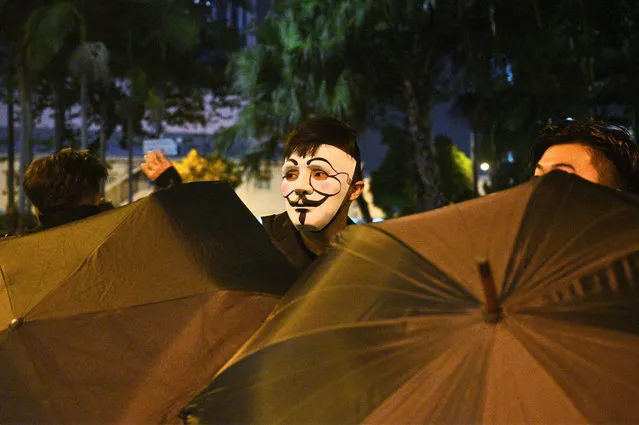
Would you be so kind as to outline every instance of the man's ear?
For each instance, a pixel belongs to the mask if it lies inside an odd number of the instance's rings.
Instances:
[[[364,190],[365,183],[362,181],[357,181],[351,185],[351,191],[348,200],[352,201],[356,200],[359,196],[361,196]]]

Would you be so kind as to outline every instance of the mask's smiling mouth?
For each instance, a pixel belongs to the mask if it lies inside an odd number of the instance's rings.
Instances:
[[[313,207],[317,207],[321,205],[329,198],[326,195],[323,199],[315,201],[307,199],[305,196],[300,196],[297,200],[293,201],[291,199],[287,198],[289,205],[297,210],[300,209],[308,210],[308,209]]]

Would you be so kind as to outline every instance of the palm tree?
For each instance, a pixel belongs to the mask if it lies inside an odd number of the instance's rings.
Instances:
[[[26,56],[26,48],[29,44],[31,40],[26,39],[18,55],[17,66],[17,71],[19,84],[20,100],[20,123],[21,145],[19,173],[19,179],[21,183],[24,179],[26,170],[32,159],[33,154],[32,137],[33,124],[32,115],[32,91],[33,73]],[[19,183],[18,200],[18,211],[22,214],[27,214],[30,208],[29,202],[24,191],[23,185]]]

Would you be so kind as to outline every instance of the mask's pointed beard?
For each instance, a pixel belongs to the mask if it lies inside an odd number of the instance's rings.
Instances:
[[[305,211],[305,210],[301,212],[299,218],[300,224],[303,225],[305,224],[305,222],[307,211]]]

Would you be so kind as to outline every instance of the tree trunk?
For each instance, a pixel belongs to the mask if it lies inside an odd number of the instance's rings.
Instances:
[[[81,76],[81,92],[80,96],[81,114],[81,141],[80,145],[81,149],[88,149],[88,135],[87,100],[87,77],[84,71]]]
[[[25,214],[29,213],[30,207],[30,203],[25,194],[23,186],[24,176],[27,168],[30,164],[33,156],[32,133],[33,128],[32,115],[32,97],[29,83],[26,75],[22,75],[22,80],[20,97],[21,109],[21,148],[20,159],[19,180],[20,180],[18,196],[18,209],[20,213]]]
[[[131,105],[127,121],[127,139],[128,161],[128,200],[130,204],[133,200],[133,192],[134,190],[133,181],[133,125],[132,107]]]
[[[101,123],[100,128],[99,149],[99,153],[98,153],[100,161],[106,166],[107,136],[108,107],[106,95],[102,95],[100,99],[100,118]],[[104,196],[106,188],[105,187],[105,181],[101,186],[101,195]]]
[[[417,211],[428,211],[448,204],[441,190],[439,169],[433,154],[432,137],[430,130],[430,110],[421,108],[417,100],[413,84],[410,80],[404,79],[404,96],[407,107],[408,130],[413,144],[415,169],[418,177],[416,205]]]
[[[54,83],[53,97],[54,105],[54,151],[57,153],[62,149],[64,140],[65,122],[65,109],[62,103],[62,97],[63,83]]]
[[[473,194],[474,198],[478,196],[478,166],[477,162],[478,146],[475,129],[471,127],[470,134],[470,146],[471,160],[472,174]]]
[[[14,88],[10,83],[7,92],[7,137],[8,149],[7,153],[8,157],[7,184],[7,198],[6,213],[11,216],[10,233],[14,233],[17,229],[16,212],[17,214],[15,199],[15,124],[14,101]]]
[[[156,118],[155,127],[155,137],[159,138],[163,135],[163,128],[164,106],[164,90],[158,87],[157,94],[159,101],[158,109]]]
[[[634,136],[636,141],[639,137],[639,97],[635,96],[634,111],[634,124],[633,122],[634,128]]]

